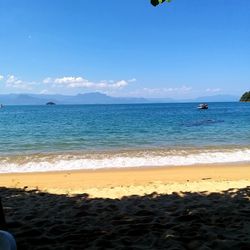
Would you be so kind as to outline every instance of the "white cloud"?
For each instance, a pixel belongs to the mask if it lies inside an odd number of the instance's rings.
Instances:
[[[210,89],[212,88],[208,88],[207,87],[206,92],[211,92],[214,93],[219,92],[222,90],[220,88],[216,88]]]
[[[121,80],[115,83],[109,85],[112,86],[114,88],[122,88],[128,85],[129,82],[125,80]]]
[[[7,75],[0,75],[0,81],[2,81],[6,89],[10,91],[14,89],[17,91],[28,91],[32,90],[38,93],[43,94],[55,92],[52,90],[62,91],[66,91],[72,93],[80,89],[85,89],[98,91],[105,92],[116,92],[124,88],[137,80],[133,78],[126,80],[116,80],[118,81],[110,80],[102,80],[97,82],[91,81],[83,77],[79,76],[80,77],[68,76],[60,77],[56,78],[48,77],[40,81],[25,81],[18,77],[13,74]]]
[[[85,88],[91,87],[94,83],[91,82],[86,79],[85,79],[81,77],[64,77],[60,78],[57,78],[53,80],[52,78],[52,82],[59,85],[63,85],[67,87],[73,88],[78,87],[87,87]]]
[[[7,78],[6,83],[10,85],[16,85],[17,83],[17,85],[22,83],[23,82],[13,75],[8,75]]]
[[[68,88],[83,88],[99,90],[108,90],[121,89],[125,87],[130,83],[137,81],[135,80],[137,79],[133,78],[129,80],[121,80],[117,81],[111,80],[103,80],[98,82],[94,82],[90,81],[89,80],[82,77],[64,76],[66,77],[56,78],[54,79],[49,77],[44,79],[43,82],[44,84],[52,83],[56,86],[64,86]]]
[[[25,90],[30,90],[32,89],[32,85],[35,83],[31,82],[26,82],[20,79],[13,75],[7,75],[5,83],[6,83],[6,87],[11,88],[15,88]]]
[[[46,84],[52,82],[52,79],[49,77],[48,77],[44,79],[43,82],[44,83]]]

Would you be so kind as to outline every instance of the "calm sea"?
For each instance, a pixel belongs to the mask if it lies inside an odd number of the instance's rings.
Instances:
[[[7,106],[0,110],[0,172],[16,172],[106,168],[119,167],[134,167],[187,165],[207,163],[242,162],[250,161],[250,103],[209,103],[209,110],[197,110],[197,103],[182,103],[180,104],[142,104],[120,105],[67,105],[45,106]]]

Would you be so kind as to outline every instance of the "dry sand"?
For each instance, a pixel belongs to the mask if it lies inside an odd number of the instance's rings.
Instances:
[[[151,249],[193,250],[198,249],[203,250],[216,249],[245,250],[250,249],[250,165],[212,166],[206,166],[182,167],[175,168],[114,170],[90,171],[78,171],[46,173],[18,174],[5,174],[0,176],[0,191],[7,220],[6,229],[13,233],[17,241],[18,249],[33,250],[40,249],[69,249],[73,250],[90,249],[136,249],[140,250]]]
[[[99,170],[89,171],[73,171],[57,172],[35,173],[13,174],[0,174],[0,186],[15,188],[37,189],[51,193],[60,194],[71,194],[88,193],[91,197],[114,198],[119,198],[125,195],[142,195],[154,192],[169,194],[173,192],[188,191],[195,192],[200,191],[217,192],[233,188],[242,188],[250,185],[250,165],[247,164],[243,165],[209,165],[181,167],[149,168],[139,169],[140,168]]]

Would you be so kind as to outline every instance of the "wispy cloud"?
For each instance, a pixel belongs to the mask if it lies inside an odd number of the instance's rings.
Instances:
[[[193,89],[191,88],[193,87],[189,87],[184,85],[180,87],[176,87],[160,88],[143,88],[143,90],[145,93],[154,94],[158,94],[174,92],[187,92]]]
[[[69,88],[82,88],[100,90],[108,90],[121,89],[132,83],[136,81],[136,79],[134,78],[127,80],[121,80],[117,81],[111,80],[103,80],[98,82],[94,82],[82,77],[64,76],[66,77],[54,78],[48,77],[43,80],[43,83],[47,84],[52,83],[54,87],[55,86],[63,86]]]
[[[44,89],[40,91],[39,94],[49,94],[50,92],[46,89]]]
[[[184,85],[177,87],[172,87],[154,88],[149,88],[147,87],[139,89],[129,92],[128,96],[139,97],[157,97],[155,98],[161,97],[165,98],[166,97],[174,97],[180,95],[184,95],[182,96],[189,94],[193,89],[192,87]]]
[[[207,87],[206,92],[214,93],[219,92],[222,90],[219,88],[208,88]]]
[[[136,78],[131,78],[133,79],[129,79],[128,82],[132,82],[130,83],[135,82],[137,81]]]

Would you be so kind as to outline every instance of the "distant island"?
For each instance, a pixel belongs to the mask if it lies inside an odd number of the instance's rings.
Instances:
[[[250,102],[250,91],[249,91],[247,92],[246,92],[241,96],[240,101],[241,102]]]
[[[46,105],[55,105],[55,103],[53,102],[47,102]]]

